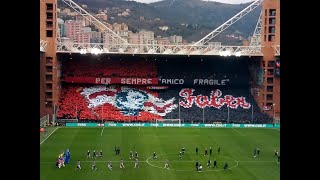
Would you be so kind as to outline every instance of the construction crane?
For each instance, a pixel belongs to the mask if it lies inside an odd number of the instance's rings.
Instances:
[[[73,1],[71,0],[60,0],[70,7],[84,18],[90,22],[98,28],[101,32],[105,32],[106,34],[107,35],[117,43],[115,44],[124,45],[128,44],[128,42],[113,31],[104,24],[97,19],[85,10],[80,6]]]
[[[40,38],[40,52],[45,52],[48,42],[49,41],[41,40]]]
[[[253,35],[250,40],[250,46],[260,46],[261,44],[261,27],[262,19],[261,21],[262,12],[261,12],[255,28]]]
[[[194,44],[195,45],[203,45],[210,41],[211,40],[223,31],[239,20],[250,12],[252,11],[261,4],[263,0],[256,0],[247,7],[231,18],[227,21],[211,32],[203,38]]]

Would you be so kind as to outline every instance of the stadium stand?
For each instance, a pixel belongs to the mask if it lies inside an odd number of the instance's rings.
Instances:
[[[125,121],[149,121],[155,119],[160,119],[161,117],[142,110],[135,110],[139,112],[139,116],[134,116],[131,114],[135,111],[128,108],[124,108],[120,109],[114,106],[115,100],[107,101],[110,103],[105,103],[98,106],[94,106],[90,108],[88,105],[88,99],[80,93],[86,88],[101,89],[101,86],[83,85],[65,85],[61,91],[59,107],[57,117],[61,119],[76,119],[89,121],[94,120],[118,121],[116,122]],[[157,92],[151,92],[144,87],[140,87],[139,89],[153,96],[157,96]],[[102,94],[99,94],[95,100],[94,98],[94,102],[100,101]],[[122,89],[119,85],[114,87],[119,91]],[[114,97],[115,94],[113,93],[110,94],[106,93],[106,94]],[[127,87],[123,86],[121,87],[125,89]]]
[[[88,60],[84,60],[80,59],[76,64],[74,61],[68,61],[64,62],[63,67],[64,76],[67,77],[102,77],[100,76],[107,77],[157,77],[157,69],[155,63],[152,61],[145,62],[145,60],[136,60],[132,61],[115,59],[115,60],[111,59],[98,61],[99,60],[93,60],[88,62]]]
[[[267,115],[262,112],[261,111],[253,97],[249,91],[245,89],[219,89],[223,92],[222,97],[225,95],[231,95],[234,97],[241,97],[239,96],[245,97],[246,102],[250,103],[251,107],[248,109],[246,109],[239,107],[235,109],[229,107],[229,123],[245,123],[252,122],[252,107],[253,109],[253,121],[256,123],[265,123],[270,122],[271,118]],[[226,123],[228,120],[228,107],[223,105],[220,109],[212,107],[205,107],[204,110],[200,108],[193,104],[193,106],[189,108],[180,108],[180,116],[182,121],[187,122],[191,122],[195,123],[202,122],[204,118],[204,120],[209,123],[214,122],[222,122]],[[159,92],[159,97],[165,99],[174,97],[179,100],[179,94],[180,88],[173,88],[168,90]],[[195,96],[200,94],[209,96],[213,89],[209,88],[205,88],[196,88],[193,94]],[[162,118],[169,119],[179,119],[179,110],[175,110],[171,113]],[[180,97],[180,101],[183,101],[183,98]]]
[[[159,82],[153,86],[168,86],[161,90],[150,90],[147,85],[143,85],[137,86],[121,84],[116,85],[78,84],[68,83],[64,82],[61,91],[57,117],[61,119],[78,119],[82,121],[114,121],[118,122],[123,121],[127,122],[130,121],[150,122],[156,119],[180,119],[184,122],[188,122],[197,123],[205,121],[205,123],[225,122],[234,123],[246,123],[250,122],[259,123],[269,123],[273,119],[261,111],[250,91],[249,83],[250,75],[248,68],[248,60],[239,58],[235,59],[230,58],[213,60],[209,59],[199,60],[187,60],[183,58],[171,60],[148,61],[144,60],[120,60],[116,58],[112,59],[96,60],[86,59],[68,60],[63,62],[63,76],[68,77],[79,77],[83,78],[98,77],[118,78],[122,77],[159,78]],[[201,95],[206,96],[210,99],[210,94],[218,89],[221,91],[221,100],[226,102],[228,98],[233,97],[250,105],[248,107],[239,105],[237,108],[228,108],[226,104],[218,108],[206,106],[200,107],[194,102],[192,106],[187,108],[179,105],[178,101],[185,101],[183,96],[179,95],[180,91],[185,88],[194,89],[193,96]],[[216,80],[228,79],[228,83],[224,85],[215,85],[191,84],[196,79],[218,79]],[[166,84],[161,81],[164,79],[182,79],[187,83],[181,84]],[[226,98],[226,94],[230,96]]]

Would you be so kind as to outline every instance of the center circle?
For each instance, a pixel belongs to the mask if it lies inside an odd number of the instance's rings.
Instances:
[[[185,155],[182,155],[182,159],[180,160],[177,153],[171,153],[169,154],[161,154],[157,155],[158,159],[157,160],[153,160],[153,155],[148,158],[147,157],[146,163],[151,166],[156,168],[169,170],[176,171],[192,171],[196,172],[195,166],[196,160],[183,160],[183,159]],[[224,163],[227,162],[229,166],[228,170],[229,169],[232,169],[238,166],[239,162],[231,157],[219,155],[209,156],[197,155],[193,155],[192,158],[197,157],[198,161],[202,166],[203,167],[201,172],[206,172],[221,171],[225,170],[223,168]],[[167,158],[169,161],[170,168],[168,169],[164,168],[164,165]],[[217,161],[217,168],[213,168],[213,160],[216,159]],[[210,157],[211,163],[211,167],[207,167],[207,161]],[[178,168],[176,167],[186,166],[185,164],[191,164],[184,168]]]

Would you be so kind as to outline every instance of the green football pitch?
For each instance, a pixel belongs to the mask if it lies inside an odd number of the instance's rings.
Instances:
[[[40,180],[100,180],[107,179],[118,180],[135,179],[140,180],[144,179],[157,180],[176,180],[180,179],[189,180],[217,180],[221,179],[234,180],[280,180],[280,165],[274,157],[274,150],[280,151],[280,129],[236,128],[161,128],[149,127],[141,128],[135,127],[121,128],[117,127],[81,128],[71,128],[63,127],[51,131],[40,145]],[[71,152],[71,162],[64,167],[58,168],[55,167],[55,161],[59,154],[63,153],[68,148]],[[89,149],[91,153],[94,149],[98,152],[103,150],[103,157],[96,157],[97,170],[91,170],[93,159],[85,157]],[[139,168],[134,168],[134,161],[129,158],[130,148],[133,152],[137,151],[139,155]],[[207,167],[207,163],[208,159],[212,160],[217,159],[217,168]],[[197,172],[195,166],[197,160],[203,167],[202,172]],[[205,148],[208,148],[208,154],[210,146],[213,150],[213,154],[208,156],[204,155]],[[253,152],[255,148],[260,148],[260,155],[253,158]],[[75,171],[77,160],[81,160],[81,171]],[[180,161],[179,157],[179,153],[183,147],[187,150]],[[170,161],[170,169],[163,169],[166,159]],[[120,147],[120,155],[115,155],[114,146]],[[124,161],[125,169],[119,169],[121,157]],[[229,166],[229,171],[223,171],[223,165],[227,162]],[[112,171],[107,168],[107,164],[111,160],[113,167]],[[153,161],[153,152],[156,152],[158,159]],[[195,151],[196,147],[200,148],[198,156]],[[219,145],[221,149],[219,156],[217,150]]]

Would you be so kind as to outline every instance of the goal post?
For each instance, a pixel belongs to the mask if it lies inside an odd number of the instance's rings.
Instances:
[[[180,128],[181,126],[181,119],[156,119],[156,124],[161,123],[177,124],[179,124]]]
[[[46,115],[41,118],[40,119],[40,127],[46,127],[49,122],[49,114]]]

